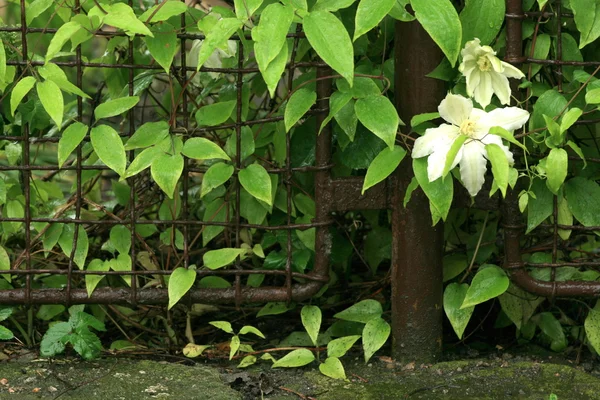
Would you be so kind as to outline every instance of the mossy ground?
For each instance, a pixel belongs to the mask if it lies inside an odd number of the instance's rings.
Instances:
[[[348,381],[332,380],[320,374],[314,365],[298,369],[271,369],[266,362],[244,370],[229,366],[204,364],[188,365],[144,360],[140,361],[118,358],[109,358],[88,362],[70,359],[47,361],[10,362],[0,364],[0,399],[38,399],[42,398],[131,400],[156,398],[217,400],[256,399],[282,400],[296,398],[327,400],[414,399],[461,399],[510,399],[547,400],[552,393],[560,400],[577,400],[600,399],[600,368],[588,365],[588,373],[581,367],[574,367],[561,357],[528,359],[510,356],[445,362],[432,365],[397,365],[386,358],[374,359],[367,365],[348,356],[344,360]]]

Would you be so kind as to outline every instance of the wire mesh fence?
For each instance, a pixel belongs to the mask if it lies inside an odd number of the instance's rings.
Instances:
[[[600,296],[600,286],[598,269],[600,265],[594,232],[600,231],[600,226],[574,223],[573,217],[564,218],[566,204],[557,196],[547,192],[550,196],[542,196],[534,200],[543,211],[537,216],[530,211],[525,224],[518,205],[517,193],[512,193],[502,207],[505,235],[505,267],[511,271],[511,279],[525,290],[543,297]],[[526,65],[524,71],[529,82],[540,82],[535,76],[542,76],[561,94],[565,93],[567,100],[559,106],[560,115],[573,103],[578,104],[590,87],[594,88],[597,73],[600,69],[600,61],[584,61],[573,38],[563,32],[566,25],[573,24],[574,14],[565,8],[560,0],[545,3],[541,9],[535,10],[533,3],[519,0],[506,0],[506,47],[505,60],[518,65]],[[582,147],[596,147],[596,124],[600,121],[592,116],[575,121],[575,126],[586,126],[585,134],[578,133],[575,138]],[[530,85],[525,92],[525,106],[529,107],[531,96],[536,97],[534,85]],[[522,139],[525,135],[533,135],[547,128],[530,129],[526,132],[515,136]],[[539,31],[541,26],[550,26],[552,37]],[[585,157],[586,163],[597,164],[600,160],[592,157]],[[569,161],[582,161],[579,156],[569,155]],[[537,229],[531,229],[536,219],[540,219]],[[528,38],[527,45],[523,49],[523,38]],[[588,60],[595,60],[594,54],[589,54]],[[539,223],[550,218],[550,223]],[[527,235],[521,235],[527,229]]]
[[[328,281],[330,212],[337,207],[330,192],[337,189],[342,199],[344,190],[330,181],[331,134],[326,126],[318,136],[317,129],[328,115],[328,99],[331,89],[331,71],[308,53],[301,27],[288,36],[290,56],[276,94],[288,99],[298,76],[306,76],[305,84],[316,86],[317,106],[309,112],[302,133],[288,135],[276,126],[284,122],[277,105],[263,90],[263,96],[250,95],[250,87],[264,85],[255,62],[246,49],[244,35],[234,35],[229,42],[232,52],[220,60],[221,65],[204,66],[198,71],[189,57],[205,37],[196,31],[188,32],[188,26],[196,26],[202,14],[185,12],[175,30],[180,49],[168,74],[143,49],[143,40],[104,26],[86,33],[95,37],[86,45],[74,41],[73,51],[62,54],[55,62],[75,84],[71,91],[93,94],[87,99],[78,96],[69,99],[71,120],[64,122],[63,129],[76,122],[95,125],[94,109],[104,97],[137,96],[140,100],[123,116],[114,116],[108,121],[126,141],[145,123],[169,120],[170,146],[181,146],[182,140],[208,137],[231,156],[233,171],[223,190],[209,202],[199,202],[201,184],[209,165],[185,158],[178,190],[172,200],[162,192],[148,170],[123,180],[91,154],[89,130],[72,155],[60,161],[55,157],[61,136],[57,129],[47,129],[48,117],[33,94],[21,106],[21,122],[5,115],[14,125],[13,131],[0,137],[8,146],[0,163],[6,197],[0,220],[4,234],[19,232],[7,245],[11,260],[0,293],[0,304],[51,304],[98,303],[165,304],[169,301],[164,278],[177,268],[197,265],[199,285],[187,294],[187,302],[233,303],[300,300],[312,296]],[[37,56],[57,30],[60,13],[66,9],[75,14],[83,12],[79,1],[58,3],[50,21],[29,21],[24,0],[0,31],[7,50],[7,68],[14,68],[14,78],[37,77],[46,62]],[[270,210],[257,203],[256,209],[243,209],[249,195],[239,183],[239,174],[250,158],[264,166],[272,180],[274,205]],[[278,256],[264,260],[260,249],[247,259],[238,256],[231,267],[214,270],[202,267],[201,258],[210,248],[250,248],[258,243]],[[197,111],[220,100],[233,104],[230,120],[206,127],[198,124]],[[247,135],[259,151],[247,154],[244,141]],[[227,88],[217,93],[211,85],[215,77]],[[266,223],[263,216],[277,208],[279,215]],[[132,149],[126,153],[130,163],[140,152]]]

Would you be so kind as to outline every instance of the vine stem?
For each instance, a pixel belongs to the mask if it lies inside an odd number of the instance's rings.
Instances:
[[[480,234],[478,240],[476,247],[469,266],[465,272],[465,273],[459,283],[463,283],[466,278],[471,272],[475,262],[482,240],[487,224],[489,216],[489,211],[487,211],[486,214]]]

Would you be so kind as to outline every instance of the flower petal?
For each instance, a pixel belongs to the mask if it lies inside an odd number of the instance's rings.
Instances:
[[[492,95],[493,93],[493,89],[490,74],[483,71],[480,75],[480,81],[478,86],[474,90],[474,97],[477,102],[484,108],[490,104]]]
[[[416,139],[412,152],[412,158],[420,158],[429,155],[434,152],[437,148],[450,146],[454,140],[459,135],[459,131],[458,127],[448,124],[444,124],[436,128],[431,128],[427,129],[424,135]]]
[[[514,78],[521,79],[525,77],[524,73],[522,71],[510,64],[505,62],[502,62],[503,69],[502,74],[507,77],[510,78]]]
[[[449,92],[443,101],[439,104],[438,109],[441,117],[445,120],[457,126],[460,126],[462,122],[468,118],[473,108],[472,102],[471,100],[460,95],[455,95]]]
[[[499,99],[502,104],[508,104],[510,101],[510,93],[511,95],[510,85],[507,78],[505,76],[498,73],[490,73],[492,85],[494,92]]]
[[[502,108],[498,108],[488,113],[487,120],[485,121],[489,127],[499,126],[509,131],[513,131],[522,127],[526,123],[529,118],[529,112],[517,107],[506,107]]]
[[[470,195],[474,197],[481,189],[483,185],[486,169],[485,149],[482,143],[475,140],[467,142],[463,147],[462,156],[460,163],[461,180],[467,189]]]
[[[474,68],[470,73],[465,73],[466,79],[467,94],[470,96],[473,96],[474,89],[479,85],[481,77],[481,73],[479,69],[478,68]]]
[[[441,177],[444,169],[447,154],[450,148],[449,146],[444,148],[439,148],[430,155],[427,160],[427,164],[428,178],[431,183]]]

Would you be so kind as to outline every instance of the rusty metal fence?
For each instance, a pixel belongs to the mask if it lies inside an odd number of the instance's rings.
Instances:
[[[564,225],[558,223],[558,207],[557,196],[553,197],[552,223],[542,225],[524,238],[531,240],[524,241],[523,233],[525,226],[517,204],[516,192],[513,191],[502,204],[501,208],[503,220],[505,247],[505,267],[510,273],[512,281],[525,290],[536,295],[552,298],[559,297],[600,297],[600,281],[590,281],[557,280],[557,268],[564,267],[586,268],[596,270],[600,267],[600,258],[598,253],[592,252],[579,253],[580,257],[560,261],[558,255],[561,251],[568,254],[574,250],[572,243],[576,242],[578,235],[588,235],[600,230],[600,226]],[[563,68],[576,66],[594,68],[589,80],[600,70],[600,62],[567,59],[563,59],[563,39],[562,30],[565,22],[573,19],[574,15],[564,11],[560,0],[546,4],[540,11],[524,12],[522,0],[506,0],[506,47],[505,60],[519,66],[524,64],[529,66],[529,79],[531,79],[532,66],[537,65],[549,69],[549,74],[556,82],[555,87],[559,92],[563,92],[564,82]],[[546,24],[554,24],[556,35],[556,42],[554,58],[548,59],[537,59],[533,57],[539,29],[541,23]],[[529,55],[524,53],[522,33],[524,21],[534,21],[534,25]],[[523,262],[523,255],[534,251],[547,252],[551,253],[551,262],[543,263]],[[550,281],[539,280],[532,277],[526,268],[550,268]],[[569,241],[559,238],[559,230],[568,230],[574,233]],[[579,125],[599,124],[597,119],[582,119],[575,123]],[[584,85],[570,89],[575,98],[581,94]],[[599,159],[587,158],[587,163],[599,163]],[[588,140],[594,140],[592,132]],[[571,155],[568,159],[579,160]],[[529,98],[529,88],[525,98]],[[524,242],[529,243],[524,247]]]

